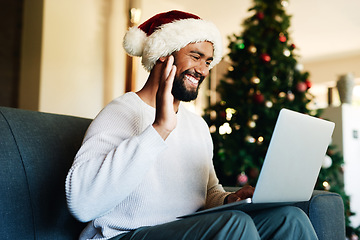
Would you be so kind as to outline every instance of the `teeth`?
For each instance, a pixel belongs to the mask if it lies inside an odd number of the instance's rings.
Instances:
[[[185,76],[187,80],[191,81],[192,83],[197,84],[198,82],[198,80],[191,76],[187,75]]]

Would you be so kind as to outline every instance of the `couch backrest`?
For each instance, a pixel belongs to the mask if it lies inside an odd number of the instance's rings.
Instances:
[[[64,185],[66,175],[80,146],[86,130],[92,120],[75,117],[0,107],[0,207],[0,233],[1,239],[53,239],[77,239],[84,225],[75,220],[70,214],[66,205]]]

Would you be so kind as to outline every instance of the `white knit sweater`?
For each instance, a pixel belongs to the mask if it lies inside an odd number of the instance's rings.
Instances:
[[[207,125],[203,119],[180,106],[177,116],[177,125],[165,142],[152,126],[155,116],[155,109],[145,103],[134,93],[127,93],[113,101],[101,111],[91,124],[87,132],[82,145],[68,174],[66,181],[66,195],[70,211],[78,220],[89,223],[79,239],[107,239],[124,232],[143,226],[154,225],[176,220],[178,216],[192,213],[202,207],[206,208],[221,205],[226,195],[215,174],[212,162],[213,147],[211,138]]]

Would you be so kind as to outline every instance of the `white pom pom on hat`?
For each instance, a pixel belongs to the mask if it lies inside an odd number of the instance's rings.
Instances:
[[[212,43],[214,48],[214,54],[212,63],[210,65],[210,69],[218,63],[219,63],[222,57],[222,47],[221,36],[216,26],[212,23],[204,20],[193,14],[175,10],[168,12],[157,14],[139,26],[130,28],[124,36],[123,46],[125,50],[129,55],[142,57],[142,64],[147,71],[151,71],[157,60],[161,57],[167,56],[191,43],[204,41],[208,41]]]

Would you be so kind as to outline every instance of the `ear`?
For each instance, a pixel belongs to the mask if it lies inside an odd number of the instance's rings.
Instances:
[[[168,57],[167,56],[165,57],[160,57],[158,60],[161,62],[165,62],[166,61]]]

